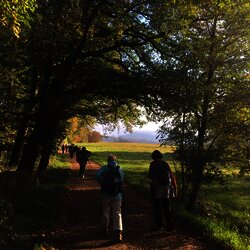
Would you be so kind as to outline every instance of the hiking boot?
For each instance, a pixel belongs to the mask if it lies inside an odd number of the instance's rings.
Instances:
[[[115,230],[114,241],[115,242],[117,243],[122,242],[122,231],[120,230]]]

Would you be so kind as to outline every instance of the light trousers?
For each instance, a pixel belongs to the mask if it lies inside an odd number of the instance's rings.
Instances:
[[[108,229],[110,225],[110,221],[112,221],[114,230],[123,230],[122,219],[122,214],[121,210],[122,200],[115,197],[108,197],[104,196],[106,197],[102,197],[103,219],[104,227]]]

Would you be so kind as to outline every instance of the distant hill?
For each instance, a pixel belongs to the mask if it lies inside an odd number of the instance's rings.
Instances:
[[[110,142],[131,142],[148,143],[159,143],[158,140],[154,139],[156,138],[156,133],[153,131],[133,131],[133,133],[126,134],[114,136],[114,135],[103,138],[103,141]]]

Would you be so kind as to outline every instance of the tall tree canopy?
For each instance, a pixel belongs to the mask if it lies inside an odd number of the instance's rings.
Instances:
[[[140,111],[134,103],[137,98],[137,94],[143,88],[141,59],[135,53],[136,48],[144,47],[159,36],[157,31],[153,29],[148,29],[148,24],[143,19],[141,13],[148,13],[148,3],[133,1],[54,1],[37,1],[37,7],[29,28],[19,34],[19,39],[14,40],[15,47],[13,54],[18,62],[18,72],[15,76],[15,81],[19,82],[22,95],[18,115],[19,122],[11,158],[11,165],[18,163],[18,171],[23,172],[33,172],[36,160],[41,155],[39,168],[46,168],[50,154],[57,140],[65,130],[67,119],[79,113],[83,116],[91,115],[102,122],[123,120],[130,127],[136,120],[131,117],[138,117]],[[8,68],[9,72],[14,68],[16,73],[15,60],[11,60],[11,64]]]

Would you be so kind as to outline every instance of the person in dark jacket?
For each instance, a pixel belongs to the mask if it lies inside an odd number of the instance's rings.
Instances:
[[[158,150],[153,151],[151,156],[153,160],[150,164],[149,169],[148,177],[151,181],[150,190],[151,188],[151,194],[153,206],[155,223],[156,223],[157,230],[167,229],[171,229],[172,225],[171,221],[170,208],[169,197],[176,197],[177,191],[176,181],[168,163],[162,159],[164,155]]]
[[[72,157],[73,159],[74,154],[74,150],[73,150],[75,145],[73,144],[69,144],[68,147],[68,151],[71,159]]]
[[[91,152],[86,149],[86,147],[82,147],[81,149],[76,150],[76,160],[79,164],[79,176],[83,178],[85,178],[85,174],[84,176],[86,166],[90,156],[91,156]]]
[[[62,143],[61,150],[62,154],[64,154],[65,149],[65,145],[63,144]]]

